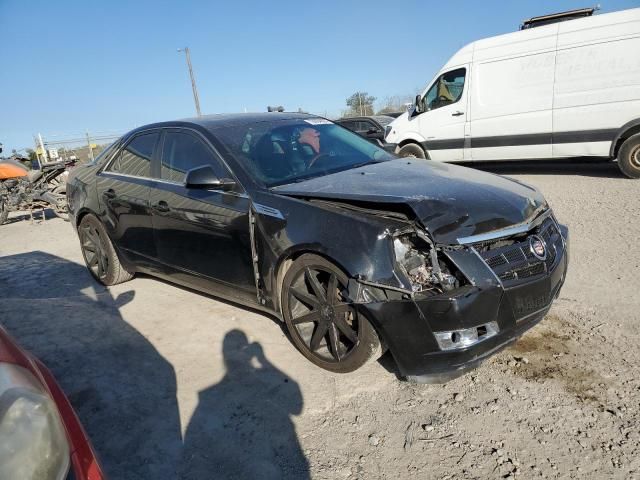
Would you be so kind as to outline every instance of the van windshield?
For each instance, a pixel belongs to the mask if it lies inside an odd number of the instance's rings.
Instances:
[[[391,160],[394,156],[352,132],[325,119],[311,117],[307,119],[294,119],[259,122],[216,128],[213,133],[256,180],[267,187],[271,187],[314,177],[322,176],[368,164]]]

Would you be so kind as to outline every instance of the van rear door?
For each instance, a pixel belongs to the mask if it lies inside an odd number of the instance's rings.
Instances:
[[[554,126],[553,147],[554,157],[599,156],[606,157],[610,155],[611,143],[623,125],[640,117],[640,8],[561,23],[559,27],[553,122]]]

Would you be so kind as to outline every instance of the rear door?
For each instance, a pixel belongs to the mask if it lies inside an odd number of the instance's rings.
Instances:
[[[185,177],[188,170],[204,165],[211,165],[220,178],[234,178],[217,154],[200,134],[188,129],[165,129],[163,137],[157,182],[151,192],[152,220],[158,260],[166,267],[165,273],[183,283],[189,283],[198,288],[224,288],[226,294],[255,301],[256,294],[249,229],[249,199],[239,185],[235,191],[222,191],[198,189],[190,189],[185,186]]]
[[[135,255],[137,260],[155,258],[155,245],[153,237],[149,199],[153,180],[151,176],[151,162],[159,144],[160,130],[150,130],[134,135],[98,175],[96,181],[101,220],[116,246],[130,256]]]
[[[423,112],[419,114],[419,130],[425,139],[424,146],[432,160],[445,161],[464,161],[465,134],[465,127],[467,116],[467,67],[459,67],[441,74],[422,97],[422,108]]]

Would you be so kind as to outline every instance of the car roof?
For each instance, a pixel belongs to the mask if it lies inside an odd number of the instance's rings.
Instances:
[[[248,124],[278,120],[289,120],[315,118],[325,118],[320,116],[305,113],[291,112],[261,112],[257,113],[228,113],[207,115],[153,123],[141,126],[125,134],[125,137],[129,137],[141,131],[153,128],[191,126],[196,125],[208,130],[213,130],[223,127],[248,125]]]

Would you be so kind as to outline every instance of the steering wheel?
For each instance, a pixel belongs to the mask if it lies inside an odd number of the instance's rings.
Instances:
[[[324,158],[330,158],[330,155],[327,153],[320,153],[315,156],[309,161],[308,168],[311,168],[319,159]]]

